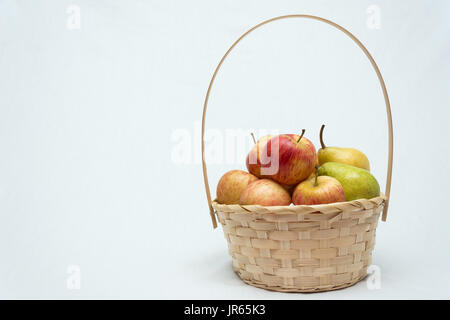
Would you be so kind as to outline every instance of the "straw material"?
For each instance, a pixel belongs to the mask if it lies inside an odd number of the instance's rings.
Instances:
[[[371,257],[375,242],[375,233],[379,217],[385,203],[386,197],[383,195],[369,200],[363,199],[353,201],[321,205],[313,205],[265,207],[256,205],[225,205],[213,202],[213,207],[223,228],[233,262],[233,268],[243,281],[251,285],[270,290],[288,292],[315,292],[333,290],[351,286],[365,277],[367,273],[367,268],[371,263]]]

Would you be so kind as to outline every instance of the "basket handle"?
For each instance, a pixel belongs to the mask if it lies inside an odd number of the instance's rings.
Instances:
[[[388,152],[388,163],[385,194],[386,200],[382,216],[382,221],[386,221],[387,215],[391,185],[393,154],[393,133],[392,118],[389,99],[384,80],[378,67],[372,56],[363,44],[350,32],[341,26],[329,20],[317,16],[300,14],[294,14],[290,15],[287,15],[275,17],[262,22],[253,27],[243,34],[231,45],[222,58],[216,68],[213,74],[208,87],[204,102],[202,118],[201,140],[202,154],[202,165],[204,181],[209,208],[213,226],[213,228],[217,228],[217,223],[212,205],[211,194],[207,175],[207,171],[205,159],[205,140],[204,142],[205,124],[206,112],[211,89],[217,74],[225,59],[236,45],[249,34],[260,27],[271,22],[283,19],[294,18],[305,18],[320,21],[328,24],[343,32],[353,40],[365,54],[369,60],[378,77],[384,97],[386,107],[388,126],[389,143]]]

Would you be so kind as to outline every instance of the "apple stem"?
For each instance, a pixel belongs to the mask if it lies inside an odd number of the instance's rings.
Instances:
[[[320,141],[322,149],[325,149],[326,147],[323,141],[323,131],[325,127],[324,123],[321,127],[320,132]]]
[[[302,129],[302,132],[298,140],[297,141],[298,144],[304,135],[305,131],[305,129]]]
[[[316,164],[315,169],[315,179],[314,186],[317,186],[318,184],[317,179],[318,181],[318,167]]]
[[[253,133],[252,131],[251,135],[254,142],[255,145],[257,142]]]

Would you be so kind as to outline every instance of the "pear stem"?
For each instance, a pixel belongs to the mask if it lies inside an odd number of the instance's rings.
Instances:
[[[322,149],[325,149],[326,147],[323,141],[323,131],[325,127],[324,123],[321,127],[320,132],[320,141]]]
[[[252,131],[251,135],[254,142],[255,145],[257,142],[253,133]]]
[[[302,138],[303,137],[306,130],[304,129],[302,129],[302,132],[298,140],[297,141],[298,144]]]
[[[318,186],[318,180],[317,182],[318,178],[318,167],[316,164],[315,169],[315,180],[314,185],[315,187]]]

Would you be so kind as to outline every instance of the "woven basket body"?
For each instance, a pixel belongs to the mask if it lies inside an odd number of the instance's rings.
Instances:
[[[371,263],[371,257],[375,242],[375,235],[378,219],[383,208],[385,197],[379,197],[369,200],[360,200],[326,205],[271,207],[230,205],[213,204],[223,228],[233,262],[233,268],[245,283],[271,290],[291,292],[313,292],[333,290],[351,286],[366,276],[367,268]]]

